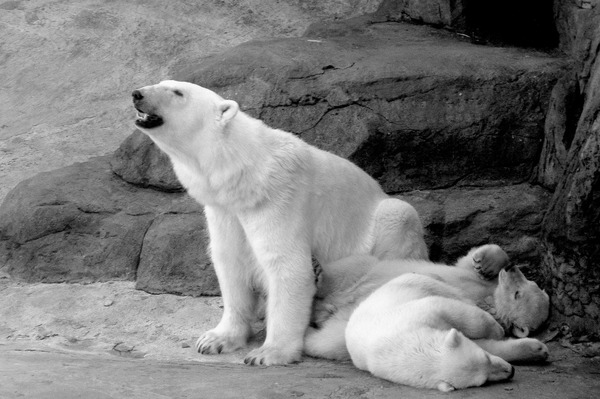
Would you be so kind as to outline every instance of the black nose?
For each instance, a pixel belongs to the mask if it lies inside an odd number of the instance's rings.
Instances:
[[[132,96],[134,100],[139,100],[143,99],[143,97],[142,93],[138,90],[134,90],[132,93]]]

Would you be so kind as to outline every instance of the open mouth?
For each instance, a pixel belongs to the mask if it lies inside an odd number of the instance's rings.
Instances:
[[[149,129],[161,126],[164,122],[161,116],[155,114],[151,114],[145,113],[140,110],[136,108],[138,112],[137,113],[137,118],[135,124],[140,127],[145,129]]]

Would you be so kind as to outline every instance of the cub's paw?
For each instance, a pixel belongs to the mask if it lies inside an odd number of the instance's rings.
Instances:
[[[509,259],[505,251],[497,245],[493,244],[489,244],[473,249],[471,255],[474,269],[479,276],[484,279],[492,279],[496,277],[502,269],[508,265]]]
[[[547,346],[539,340],[531,338],[516,339],[516,348],[519,354],[519,360],[523,361],[527,361],[542,362],[547,360],[549,356],[549,351]]]
[[[211,330],[204,333],[197,341],[195,345],[196,351],[202,354],[218,354],[231,352],[244,347],[246,344],[247,339],[243,336],[235,336],[219,333],[214,330]]]
[[[489,329],[488,332],[487,337],[491,339],[500,340],[504,339],[505,335],[505,331],[503,327],[497,322],[494,319],[494,323],[489,325]]]
[[[248,365],[282,365],[299,362],[301,359],[301,349],[294,350],[284,349],[283,348],[264,345],[251,351],[244,360],[244,363]]]

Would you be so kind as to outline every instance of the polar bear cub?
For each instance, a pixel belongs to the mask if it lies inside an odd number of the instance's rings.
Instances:
[[[459,290],[429,276],[416,274],[405,274],[383,285],[358,306],[350,317],[345,333],[347,347],[354,365],[360,369],[367,370],[376,376],[398,383],[423,388],[436,388],[442,391],[447,391],[481,385],[488,381],[497,381],[512,378],[515,369],[504,360],[487,352],[470,339],[489,339],[502,340],[504,331],[491,315],[475,306],[465,303]]]
[[[344,335],[349,318],[358,305],[381,286],[399,276],[412,273],[428,276],[448,286],[445,292],[454,292],[457,298],[470,305],[476,305],[492,314],[505,330],[522,339],[517,340],[478,342],[491,352],[508,361],[522,360],[533,361],[545,360],[549,354],[546,346],[538,340],[525,338],[530,332],[539,328],[548,317],[549,309],[549,297],[535,282],[527,280],[517,267],[509,267],[508,255],[497,245],[490,244],[474,248],[465,256],[459,259],[454,267],[421,260],[392,260],[382,261],[369,256],[352,256],[333,263],[322,273],[313,314],[313,322],[318,328],[309,328],[305,338],[305,353],[311,356],[341,360],[350,359]]]
[[[218,325],[198,338],[195,349],[204,354],[229,352],[245,346],[252,332],[250,325],[254,318],[258,291],[267,292],[266,331],[265,344],[249,353],[245,360],[247,364],[284,364],[300,360],[305,330],[308,326],[315,286],[311,255],[324,265],[353,254],[369,254],[381,259],[404,258],[427,259],[422,226],[415,209],[405,202],[387,196],[375,180],[349,161],[311,146],[292,134],[271,128],[241,111],[236,102],[224,99],[212,91],[188,82],[164,81],[158,84],[134,90],[132,94],[134,105],[138,112],[137,127],[151,138],[169,157],[178,178],[191,196],[204,206],[210,238],[210,253],[218,278],[224,302],[224,313]]]

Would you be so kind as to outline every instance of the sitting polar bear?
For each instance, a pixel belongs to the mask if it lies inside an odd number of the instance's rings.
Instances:
[[[137,127],[146,134],[170,157],[175,173],[190,195],[204,206],[210,238],[210,251],[224,300],[224,313],[218,325],[197,339],[196,350],[206,354],[228,352],[243,347],[252,333],[250,324],[254,317],[258,289],[267,293],[267,334],[263,346],[250,352],[244,361],[248,364],[284,364],[301,360],[304,334],[309,322],[312,301],[316,290],[311,255],[324,265],[353,254],[369,254],[381,259],[406,258],[427,259],[422,226],[415,209],[407,203],[387,196],[375,180],[349,161],[309,145],[292,134],[271,128],[240,111],[237,102],[224,99],[212,91],[190,83],[174,81],[164,81],[158,84],[141,88],[132,92],[134,105],[138,112]]]
[[[470,307],[476,305],[492,314],[505,329],[523,339],[507,341],[502,343],[488,342],[486,348],[508,361],[521,360],[544,360],[548,355],[546,346],[534,339],[525,339],[529,332],[538,329],[549,316],[549,296],[534,282],[527,280],[517,267],[505,269],[508,265],[508,256],[498,245],[485,245],[473,249],[465,256],[459,259],[455,267],[416,260],[403,260],[381,261],[369,256],[359,256],[349,257],[335,262],[323,271],[313,314],[313,322],[320,328],[309,328],[305,340],[305,353],[314,357],[345,360],[350,358],[345,337],[348,321],[358,305],[388,282],[401,275],[417,273],[438,280],[437,288],[444,286],[443,292],[460,300]],[[420,295],[427,296],[428,291],[424,288]],[[400,301],[406,299],[399,291]],[[432,286],[428,282],[424,287]]]

